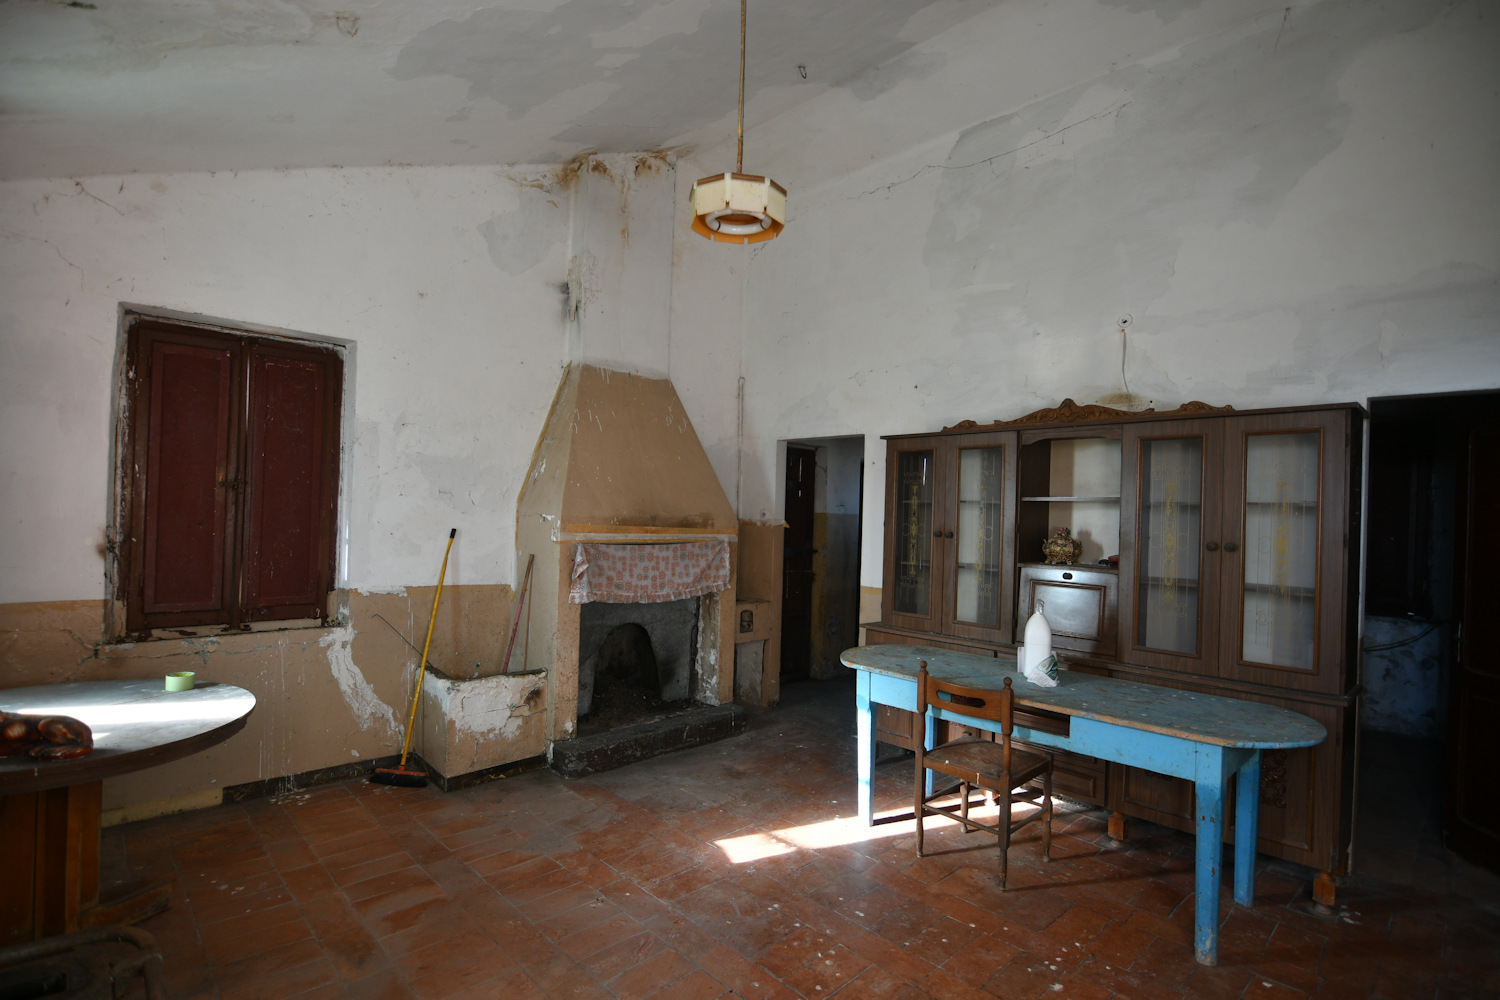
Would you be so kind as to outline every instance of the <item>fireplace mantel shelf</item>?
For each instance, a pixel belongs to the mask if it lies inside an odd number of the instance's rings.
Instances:
[[[654,544],[683,541],[737,541],[737,532],[706,528],[630,525],[565,524],[554,530],[552,534],[553,541],[608,542],[627,544]]]

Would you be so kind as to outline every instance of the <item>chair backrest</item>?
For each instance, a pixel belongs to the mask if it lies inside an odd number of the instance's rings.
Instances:
[[[1002,688],[973,688],[944,681],[929,674],[926,660],[919,660],[918,689],[918,708],[915,719],[914,742],[926,749],[925,739],[926,717],[930,707],[938,707],[950,713],[982,719],[999,724],[1006,759],[1005,764],[1009,767],[1010,739],[1013,728],[1014,695],[1011,678],[1006,676]]]

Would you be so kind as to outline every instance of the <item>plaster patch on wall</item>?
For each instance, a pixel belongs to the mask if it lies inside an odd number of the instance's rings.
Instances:
[[[929,332],[924,357],[907,366],[913,385],[929,384],[956,360],[983,355],[995,336],[1005,337],[1018,384],[1053,384],[1063,371],[1082,394],[1127,391],[1158,399],[1186,398],[1199,390],[1182,383],[1183,351],[1221,351],[1229,344],[1257,345],[1250,364],[1233,366],[1236,378],[1298,393],[1309,384],[1304,353],[1329,347],[1308,344],[1304,326],[1317,306],[1338,310],[1348,292],[1313,303],[1301,296],[1330,288],[1331,256],[1298,257],[1285,251],[1308,226],[1308,213],[1338,194],[1324,191],[1327,164],[1345,160],[1355,113],[1342,88],[1347,76],[1380,55],[1392,34],[1419,29],[1442,12],[1419,4],[1350,13],[1351,3],[1333,0],[1297,10],[1289,25],[1270,15],[1181,48],[1174,59],[1130,66],[960,132],[943,161],[918,168],[872,194],[920,179],[935,190],[922,257],[929,289],[948,293],[946,337]],[[1127,289],[1136,320],[1124,356],[1111,318],[1123,303],[1097,301],[1105,289]],[[1245,248],[1264,259],[1263,273],[1245,273]],[[1263,293],[1270,286],[1292,294],[1276,307]],[[1182,4],[1168,4],[1160,16],[1175,16]],[[1216,361],[1196,370],[1223,371]],[[1092,210],[1058,211],[1073,203]]]
[[[352,627],[345,626],[333,629],[319,638],[319,645],[326,650],[328,664],[345,702],[362,728],[369,730],[376,723],[383,722],[392,735],[401,729],[392,707],[382,701],[354,662],[352,656],[352,642],[355,633]]]
[[[1202,5],[1202,0],[1097,0],[1102,6],[1120,8],[1133,13],[1153,12],[1163,23],[1169,23],[1188,11],[1194,10]]]
[[[1132,375],[1132,385],[1145,391],[1169,392],[1167,361],[1176,372],[1176,393],[1208,399],[1234,398],[1262,401],[1268,406],[1286,397],[1277,390],[1293,386],[1297,397],[1352,398],[1400,392],[1428,377],[1430,368],[1458,364],[1470,371],[1500,370],[1500,339],[1492,336],[1500,321],[1493,290],[1500,282],[1500,270],[1469,264],[1450,263],[1399,283],[1367,288],[1337,288],[1289,308],[1239,316],[1222,308],[1150,318],[1146,329],[1136,331],[1152,370]],[[1227,371],[1213,360],[1225,343],[1255,344],[1253,362]],[[1420,341],[1392,336],[1392,330],[1419,329],[1426,331]],[[1202,335],[1207,327],[1215,329],[1212,338]],[[1217,375],[1184,375],[1184,371]]]
[[[514,210],[494,216],[479,225],[478,229],[486,242],[490,258],[502,272],[519,276],[530,270],[549,256],[553,247],[566,237],[567,212],[555,201],[523,187],[518,207]]]

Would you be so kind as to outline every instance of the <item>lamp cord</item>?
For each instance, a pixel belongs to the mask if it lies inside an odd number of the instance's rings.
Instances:
[[[736,167],[736,173],[743,173],[743,129],[746,50],[746,16],[747,0],[741,0],[741,41],[739,87],[738,116],[737,130],[738,144]]]

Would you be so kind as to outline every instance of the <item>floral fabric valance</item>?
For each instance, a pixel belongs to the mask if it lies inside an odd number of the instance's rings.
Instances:
[[[599,601],[609,603],[661,603],[726,590],[729,585],[729,546],[727,540],[660,544],[627,544],[579,543],[576,550],[569,599],[570,603],[581,604]]]

